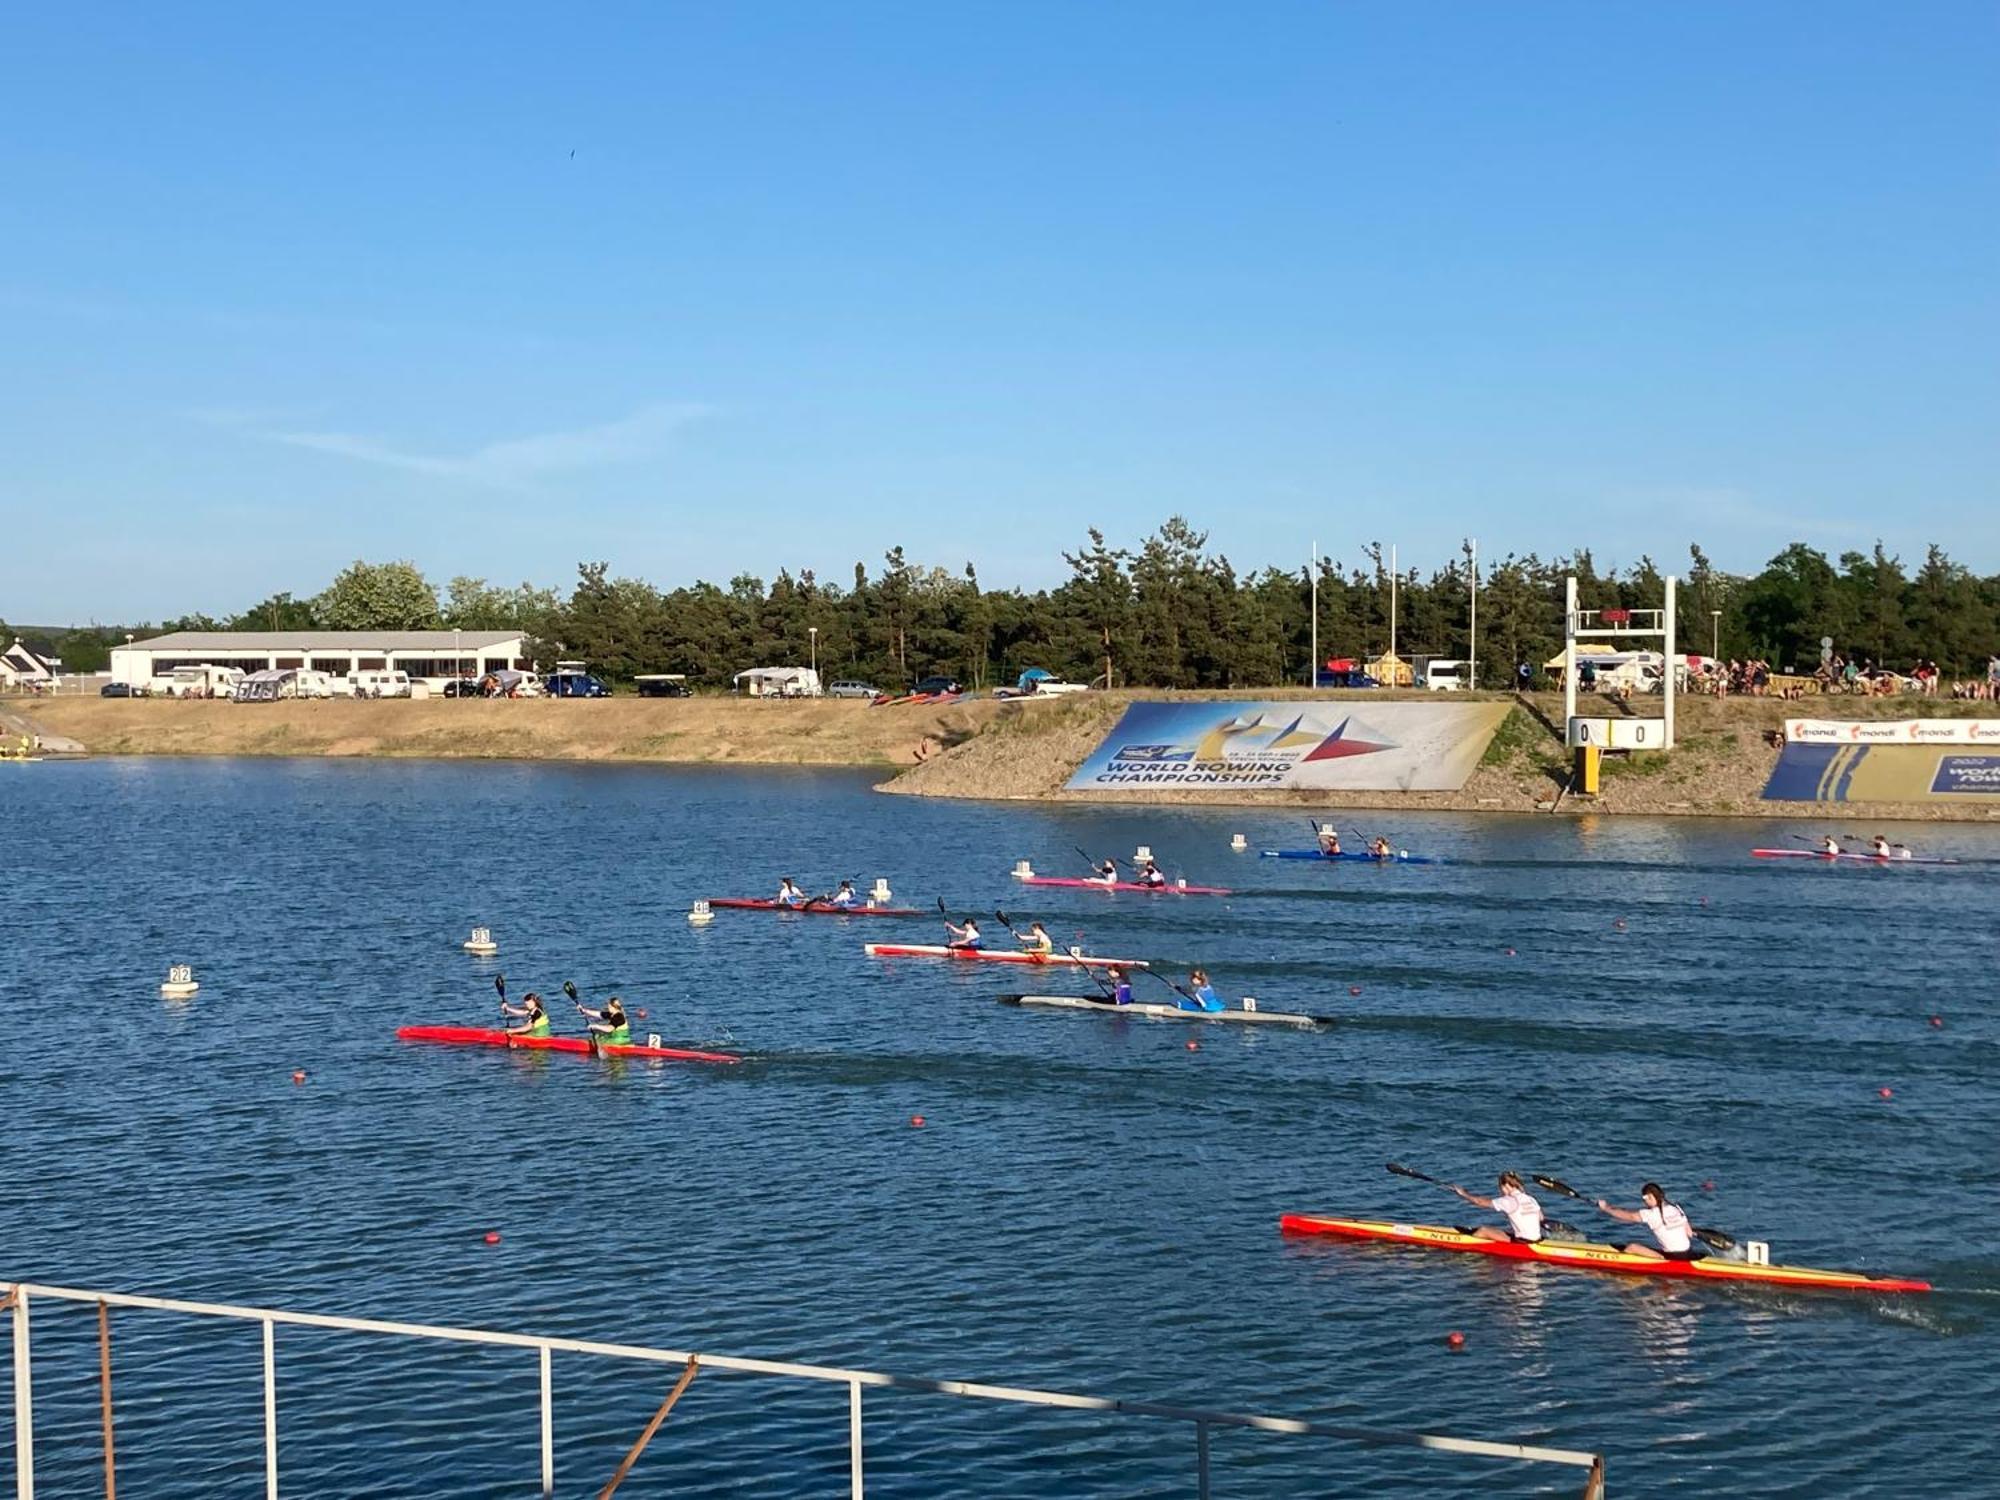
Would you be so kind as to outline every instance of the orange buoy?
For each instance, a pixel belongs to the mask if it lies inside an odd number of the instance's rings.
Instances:
[[[1447,1335],[1445,1341],[1448,1347],[1454,1350],[1463,1349],[1466,1341],[1463,1333],[1457,1330],[1452,1330]]]
[[[291,1076],[291,1080],[294,1085],[298,1085],[302,1084],[306,1081],[307,1075],[304,1070],[295,1070]]]
[[[484,1236],[484,1242],[488,1245],[498,1245],[501,1241],[501,1235],[496,1231],[488,1231]]]

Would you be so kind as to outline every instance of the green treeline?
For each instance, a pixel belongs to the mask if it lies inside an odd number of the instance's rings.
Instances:
[[[748,666],[805,665],[815,649],[823,678],[860,678],[891,689],[939,672],[978,688],[1008,682],[1033,665],[1075,680],[1174,688],[1254,687],[1306,681],[1311,647],[1310,582],[1306,567],[1242,572],[1178,516],[1134,547],[1113,546],[1094,528],[1065,560],[1070,576],[1057,587],[1033,592],[984,589],[970,561],[958,571],[911,561],[900,547],[839,583],[807,570],[664,590],[586,562],[570,592],[456,577],[440,592],[411,563],[355,563],[309,600],[279,593],[223,621],[195,615],[135,629],[520,629],[542,663],[577,657],[614,680],[649,672],[679,672],[714,688]],[[1914,572],[1881,548],[1829,558],[1795,543],[1752,578],[1722,573],[1694,546],[1679,589],[1681,650],[1762,659],[1778,670],[1814,668],[1825,635],[1843,655],[1905,669],[1918,657],[1933,659],[1947,676],[1980,673],[2000,641],[2000,576],[1978,578],[1933,545]],[[1482,561],[1478,606],[1480,677],[1486,686],[1505,685],[1520,660],[1539,666],[1560,649],[1563,577],[1575,573],[1585,608],[1657,608],[1663,597],[1662,571],[1648,557],[1626,570],[1599,573],[1588,550],[1545,560],[1533,554]],[[1318,634],[1322,657],[1372,657],[1389,646],[1391,580],[1383,546],[1370,542],[1352,567],[1329,557],[1320,563]],[[1468,656],[1468,568],[1463,555],[1439,570],[1402,570],[1395,584],[1399,655]],[[28,643],[62,655],[67,670],[96,671],[124,632],[97,628],[41,633]]]

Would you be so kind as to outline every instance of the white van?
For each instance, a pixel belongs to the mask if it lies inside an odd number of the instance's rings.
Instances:
[[[176,666],[168,676],[153,678],[151,685],[152,695],[179,698],[229,698],[246,675],[241,669],[210,664]]]
[[[359,698],[407,698],[412,695],[409,674],[402,670],[372,670],[368,671],[350,671],[347,675],[349,695]]]
[[[1424,686],[1431,691],[1461,691],[1467,686],[1465,674],[1468,665],[1466,661],[1433,659],[1426,664],[1424,671]]]

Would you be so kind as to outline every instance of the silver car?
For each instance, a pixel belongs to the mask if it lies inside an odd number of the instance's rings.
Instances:
[[[827,695],[834,698],[849,698],[872,699],[879,695],[879,690],[872,685],[858,681],[836,681],[827,689]]]

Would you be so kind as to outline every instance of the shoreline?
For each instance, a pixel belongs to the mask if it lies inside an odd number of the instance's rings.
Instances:
[[[1679,745],[1672,752],[1607,759],[1599,796],[1564,794],[1570,760],[1559,736],[1560,694],[1478,694],[1512,708],[1480,763],[1459,791],[1069,790],[1065,783],[1135,699],[1189,701],[1271,698],[1351,703],[1428,697],[1409,693],[1318,693],[1281,689],[1236,693],[1095,693],[1046,701],[984,699],[875,708],[859,701],[615,698],[604,700],[334,700],[245,705],[221,701],[7,698],[0,717],[28,723],[59,757],[65,743],[99,755],[369,758],[839,768],[891,773],[874,785],[883,793],[1005,803],[1248,807],[1536,815],[1759,818],[1828,822],[1986,823],[2000,820],[2000,807],[1969,803],[1766,802],[1760,795],[1778,754],[1768,736],[1788,718],[1818,716],[1857,720],[1994,716],[1993,705],[1921,699],[1681,699],[1677,704]],[[1592,712],[1616,714],[1616,706],[1592,700]]]

